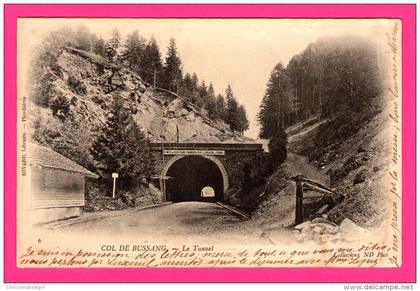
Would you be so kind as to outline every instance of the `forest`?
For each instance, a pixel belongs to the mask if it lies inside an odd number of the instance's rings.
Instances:
[[[381,56],[374,44],[363,38],[351,36],[324,38],[310,44],[300,53],[292,57],[286,67],[281,62],[275,65],[270,75],[257,117],[260,124],[260,138],[271,138],[279,131],[295,123],[306,119],[317,114],[321,118],[333,119],[342,114],[356,114],[371,106],[381,92],[383,76],[381,74]]]
[[[137,30],[129,33],[124,39],[118,29],[114,29],[109,39],[104,39],[91,32],[87,27],[81,26],[76,29],[65,27],[51,33],[45,38],[40,50],[34,60],[33,68],[31,72],[32,92],[33,100],[40,106],[50,107],[53,111],[58,109],[62,110],[66,106],[64,98],[56,98],[54,91],[50,85],[57,76],[55,68],[57,60],[63,49],[69,47],[81,50],[99,56],[109,62],[128,69],[137,74],[147,83],[151,86],[161,88],[175,93],[185,100],[192,103],[196,108],[205,110],[210,118],[214,120],[219,119],[227,123],[232,131],[242,134],[250,127],[246,112],[245,107],[238,102],[230,85],[226,88],[224,95],[216,93],[212,83],[200,80],[195,72],[184,72],[181,58],[176,46],[176,41],[173,37],[169,43],[166,57],[162,60],[159,46],[153,36],[148,40],[139,34]],[[83,90],[83,88],[77,88],[79,84],[70,84],[78,90]]]

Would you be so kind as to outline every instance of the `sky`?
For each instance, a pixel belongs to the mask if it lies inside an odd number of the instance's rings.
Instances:
[[[170,38],[174,36],[183,65],[183,72],[196,72],[200,81],[204,79],[208,85],[211,80],[217,93],[223,93],[228,85],[232,86],[234,94],[238,101],[245,106],[250,124],[250,129],[244,134],[252,138],[257,138],[259,129],[256,118],[261,100],[271,71],[277,63],[281,62],[285,67],[293,56],[304,50],[306,46],[320,38],[324,37],[347,34],[355,34],[386,43],[386,34],[390,32],[392,25],[391,20],[384,19],[225,19],[69,19],[32,19],[19,20],[19,33],[23,33],[26,47],[40,41],[45,34],[52,29],[57,29],[63,26],[86,26],[93,32],[105,39],[110,37],[112,29],[117,28],[123,36],[137,29],[140,35],[148,39],[153,35],[161,48],[162,58],[164,60]]]

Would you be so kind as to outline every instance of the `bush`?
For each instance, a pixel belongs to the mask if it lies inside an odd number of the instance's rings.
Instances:
[[[38,78],[33,80],[31,91],[32,91],[31,96],[32,101],[36,104],[43,107],[48,107],[50,101],[56,93],[54,82],[57,78],[56,76],[49,72],[43,74]]]
[[[287,157],[287,151],[286,147],[287,143],[287,136],[284,130],[280,129],[270,140],[268,145],[269,151],[269,156],[270,158],[269,163],[271,163],[274,167],[274,168],[278,166],[283,162],[284,162]]]
[[[72,91],[78,94],[83,95],[87,93],[87,89],[85,84],[81,80],[77,79],[74,75],[69,75],[68,79],[67,80],[67,84]]]
[[[67,99],[61,92],[58,92],[49,100],[49,104],[48,104],[52,111],[54,116],[58,117],[62,121],[69,115],[70,103]]]

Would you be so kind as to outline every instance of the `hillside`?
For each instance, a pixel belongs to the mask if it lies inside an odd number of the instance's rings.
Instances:
[[[288,156],[285,162],[267,181],[262,203],[252,219],[263,228],[268,229],[273,227],[290,226],[294,223],[295,200],[295,187],[294,182],[288,179],[294,175],[301,174],[308,178],[322,183],[335,191],[345,196],[344,201],[336,206],[327,213],[328,220],[339,224],[346,218],[363,227],[370,228],[379,228],[386,214],[387,199],[385,195],[389,181],[388,172],[392,146],[390,119],[388,115],[390,108],[377,104],[357,114],[351,114],[346,117],[347,122],[343,122],[340,118],[332,120],[310,118],[305,122],[288,127]]]
[[[58,76],[53,82],[54,91],[58,95],[63,96],[68,103],[68,106],[52,110],[48,107],[40,106],[34,103],[29,106],[29,111],[31,135],[36,142],[49,145],[58,151],[87,167],[91,169],[92,161],[89,150],[98,130],[105,122],[113,97],[118,96],[124,99],[125,106],[130,109],[135,121],[151,141],[157,141],[176,142],[178,128],[180,142],[219,142],[248,141],[245,137],[232,133],[223,121],[213,121],[208,118],[206,110],[199,110],[190,103],[185,102],[183,98],[170,91],[153,87],[133,72],[114,63],[110,63],[101,57],[81,50],[68,47],[59,55],[54,74]]]

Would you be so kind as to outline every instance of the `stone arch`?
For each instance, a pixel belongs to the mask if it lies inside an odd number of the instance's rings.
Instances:
[[[227,172],[224,166],[219,159],[213,156],[202,155],[198,155],[211,161],[216,164],[216,165],[219,169],[222,175],[223,181],[223,193],[224,195],[227,191],[229,187],[229,183],[228,176]],[[173,156],[168,162],[167,161],[163,169],[162,173],[164,177],[166,176],[169,169],[175,162],[183,158],[189,156],[187,155],[175,155],[177,156]]]

